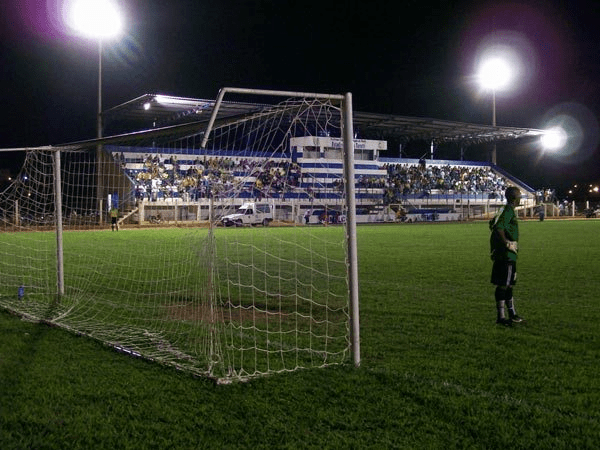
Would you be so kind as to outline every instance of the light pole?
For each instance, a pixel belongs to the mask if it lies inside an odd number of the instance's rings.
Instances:
[[[97,116],[97,138],[101,138],[103,135],[103,128],[102,105],[102,43],[102,39],[98,39],[98,93]]]
[[[103,40],[116,37],[120,34],[123,26],[122,15],[115,1],[111,0],[72,0],[68,14],[68,25],[82,35],[98,40],[98,91],[97,114],[96,120],[97,124],[97,138],[103,138],[102,93],[102,64]],[[97,208],[101,224],[102,220],[102,203],[104,196],[102,177],[104,160],[102,147],[99,143],[96,150],[97,172]]]
[[[70,27],[82,35],[98,40],[98,100],[97,123],[97,137],[102,138],[102,48],[103,40],[116,37],[120,34],[123,26],[122,15],[115,2],[111,0],[73,0],[71,3],[68,19]]]
[[[492,126],[496,128],[496,90],[492,88]],[[495,139],[494,138],[491,155],[490,159],[492,164],[495,165],[497,164],[497,144]]]
[[[499,57],[493,57],[483,61],[480,67],[478,75],[479,82],[482,87],[492,91],[492,126],[496,128],[496,91],[508,87],[513,76],[507,61]],[[496,144],[494,139],[494,142],[491,157],[491,161],[494,166],[497,162],[496,157]]]

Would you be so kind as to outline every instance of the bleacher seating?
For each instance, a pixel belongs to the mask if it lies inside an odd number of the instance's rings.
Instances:
[[[137,200],[154,201],[173,199],[192,201],[213,196],[219,197],[296,199],[341,199],[343,194],[341,175],[343,169],[341,161],[326,159],[297,158],[296,162],[286,155],[265,157],[242,154],[201,154],[197,151],[186,154],[159,154],[149,149],[130,147],[109,147],[115,161],[119,164],[133,184]],[[356,199],[362,204],[398,204],[423,201],[435,198],[447,204],[457,198],[496,199],[503,202],[503,193],[510,180],[486,164],[443,161],[437,162],[402,159],[382,158],[378,161],[357,161],[355,166],[356,178]]]
[[[486,195],[490,198],[502,198],[507,182],[505,178],[492,170],[489,166],[481,166],[455,165],[447,164],[441,165],[427,164],[422,162],[418,164],[398,164],[388,163],[384,165],[388,174],[385,185],[385,203],[397,203],[411,195],[425,197],[431,195]]]

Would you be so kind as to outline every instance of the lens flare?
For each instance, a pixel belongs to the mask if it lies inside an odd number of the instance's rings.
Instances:
[[[567,142],[568,138],[567,132],[560,126],[556,126],[546,131],[548,132],[541,137],[541,142],[545,150],[546,149],[552,151],[558,150],[564,147]]]
[[[548,154],[557,159],[573,164],[580,163],[588,159],[597,149],[599,141],[599,126],[596,118],[588,108],[578,103],[564,103],[554,107],[545,114],[542,128],[551,131],[542,138],[543,150],[548,150]]]

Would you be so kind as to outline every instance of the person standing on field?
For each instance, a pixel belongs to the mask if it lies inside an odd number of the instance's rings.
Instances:
[[[118,216],[118,209],[114,207],[110,210],[111,223],[111,227],[112,231],[118,231],[118,220],[117,222]]]
[[[493,263],[491,278],[491,283],[496,285],[495,296],[497,311],[497,319],[496,323],[507,326],[524,321],[516,312],[513,296],[513,287],[516,283],[517,275],[518,239],[519,241],[518,220],[515,208],[520,204],[521,192],[517,187],[511,186],[505,190],[506,203],[489,223],[491,232],[490,241],[491,256]],[[505,310],[509,310],[507,319]]]
[[[305,224],[308,225],[309,223],[311,212],[310,208],[309,210],[308,208],[304,214],[304,216]]]

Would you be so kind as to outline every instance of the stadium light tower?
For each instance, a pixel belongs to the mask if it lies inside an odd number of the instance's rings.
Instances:
[[[67,5],[67,22],[69,26],[81,35],[98,40],[98,92],[97,115],[97,138],[103,138],[102,92],[102,53],[104,40],[117,37],[121,33],[123,26],[122,14],[114,0],[71,0]],[[96,199],[100,225],[103,220],[103,200],[105,196],[103,179],[104,169],[104,157],[102,146],[98,144],[96,152],[97,172]]]
[[[111,0],[72,0],[67,19],[69,26],[79,33],[87,37],[97,39],[98,45],[98,99],[97,122],[97,137],[101,138],[103,133],[102,106],[102,48],[103,40],[116,37],[121,33],[123,26],[122,15],[115,2]]]
[[[492,125],[496,127],[496,93],[498,90],[502,90],[508,87],[513,77],[511,69],[507,61],[500,57],[491,57],[483,61],[479,69],[478,76],[479,82],[482,88],[492,91]],[[494,141],[491,158],[491,163],[496,164],[496,144]]]

